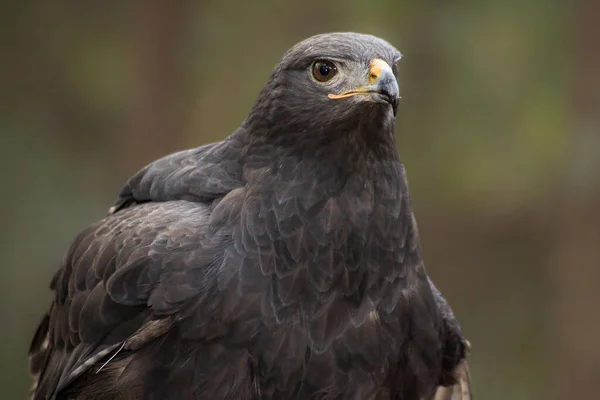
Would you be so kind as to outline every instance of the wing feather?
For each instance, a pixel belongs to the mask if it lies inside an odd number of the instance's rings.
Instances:
[[[110,213],[116,212],[133,204],[151,201],[160,202],[175,200],[183,200],[205,202],[209,202],[216,198],[220,197],[241,186],[242,176],[242,154],[245,144],[242,139],[243,135],[239,132],[222,141],[168,155],[151,163],[128,180],[111,209]]]
[[[186,303],[201,297],[206,301],[217,301],[216,297],[203,295],[204,291],[219,290],[217,268],[239,268],[239,257],[230,250],[223,256],[229,236],[219,231],[207,239],[209,207],[203,204],[184,201],[171,201],[162,203],[149,203],[127,208],[100,221],[78,235],[64,260],[63,267],[56,275],[52,285],[57,295],[51,309],[40,325],[31,346],[30,354],[32,375],[37,376],[33,399],[47,399],[57,394],[92,366],[121,345],[128,349],[137,348],[167,331],[163,318],[183,310]]]
[[[470,375],[468,364],[465,358],[457,367],[455,371],[456,383],[451,386],[445,387],[439,387],[433,399],[431,400],[473,400]]]
[[[241,154],[244,149],[243,134],[235,134],[223,141],[169,155],[150,164],[128,180],[110,211],[110,216],[82,231],[74,240],[51,284],[55,297],[53,305],[40,324],[30,348],[30,369],[36,380],[33,394],[35,398],[50,398],[85,370],[87,365],[114,345],[132,336],[149,338],[143,327],[157,318],[180,310],[184,302],[207,286],[206,279],[212,279],[216,275],[204,272],[213,265],[220,239],[210,242],[202,235],[207,229],[210,202],[242,186]],[[170,202],[136,207],[131,206],[148,202]],[[191,283],[184,283],[188,277]],[[191,200],[198,203],[180,201]]]

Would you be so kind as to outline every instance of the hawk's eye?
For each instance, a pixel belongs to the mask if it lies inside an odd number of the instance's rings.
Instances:
[[[338,71],[336,66],[333,62],[323,60],[319,60],[314,63],[312,68],[312,72],[314,79],[320,82],[324,82],[328,81],[334,77]]]

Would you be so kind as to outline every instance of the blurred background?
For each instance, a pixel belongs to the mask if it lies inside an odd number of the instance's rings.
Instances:
[[[27,351],[30,338],[51,297],[48,285],[74,235],[88,224],[104,216],[125,180],[150,161],[174,151],[222,139],[241,123],[276,62],[288,47],[315,33],[350,30],[378,35],[388,40],[404,54],[400,67],[401,102],[397,129],[399,149],[407,168],[428,271],[449,300],[474,348],[470,363],[478,399],[558,399],[595,398],[600,370],[600,125],[600,1],[533,0],[525,1],[458,0],[298,1],[254,0],[245,4],[233,1],[38,1],[0,2],[0,302],[0,399],[24,399],[30,383],[27,371]]]

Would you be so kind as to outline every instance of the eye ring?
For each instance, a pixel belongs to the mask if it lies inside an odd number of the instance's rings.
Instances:
[[[338,71],[337,66],[333,62],[326,60],[318,60],[313,63],[312,68],[312,75],[315,80],[321,83],[327,82],[337,75]]]

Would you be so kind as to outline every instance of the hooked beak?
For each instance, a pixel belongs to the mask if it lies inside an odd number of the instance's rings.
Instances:
[[[400,97],[398,84],[395,76],[391,68],[388,63],[381,59],[373,59],[370,65],[368,75],[369,85],[364,86],[338,94],[328,94],[329,99],[340,99],[358,95],[368,95],[375,101],[389,103],[393,108],[395,115]]]

